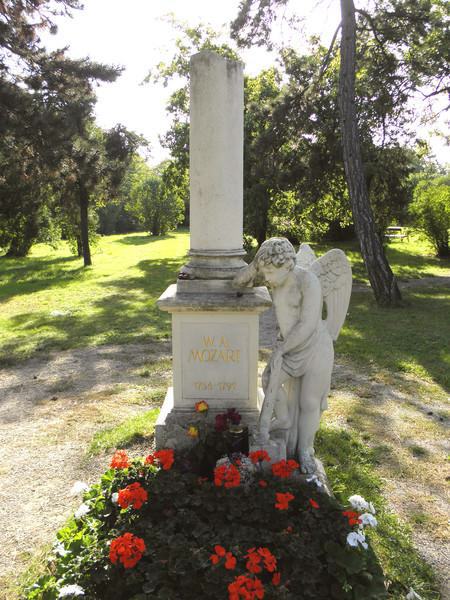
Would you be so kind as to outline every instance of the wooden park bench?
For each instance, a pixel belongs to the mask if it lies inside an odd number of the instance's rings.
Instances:
[[[387,227],[386,232],[384,236],[387,240],[400,239],[402,242],[404,238],[408,238],[410,236],[406,227],[396,226],[389,226],[391,227]]]

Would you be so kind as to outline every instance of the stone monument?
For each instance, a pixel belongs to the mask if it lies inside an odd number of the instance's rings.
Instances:
[[[289,458],[297,458],[304,473],[321,472],[321,465],[314,457],[314,441],[321,415],[327,404],[334,358],[333,341],[337,339],[348,309],[352,283],[351,267],[344,253],[336,248],[318,259],[307,244],[302,244],[297,255],[287,238],[273,238],[264,242],[249,266],[243,260],[243,78],[242,65],[209,52],[201,52],[191,58],[190,105],[190,211],[191,243],[188,262],[181,270],[177,283],[170,286],[157,302],[161,309],[172,313],[173,385],[168,391],[156,425],[156,443],[158,447],[186,447],[190,442],[187,432],[189,425],[196,420],[195,404],[203,399],[209,404],[208,419],[231,408],[239,410],[252,436],[251,450],[266,449],[274,461]],[[267,284],[271,290],[280,334],[279,341],[263,374],[263,393],[257,382],[259,314],[272,304],[267,289],[260,284]]]
[[[337,249],[330,250],[318,260],[308,244],[302,244],[297,255],[291,243],[286,238],[273,238],[264,242],[250,265],[235,276],[234,285],[239,289],[263,281],[270,287],[280,333],[279,341],[263,374],[263,385],[265,396],[257,432],[254,438],[252,450],[266,449],[274,460],[293,458],[298,460],[304,473],[313,473],[322,469],[314,455],[314,440],[319,424],[321,414],[327,407],[334,357],[333,343],[337,338],[346,316],[350,298],[352,283],[351,266],[344,253]],[[326,317],[323,318],[323,304],[326,308]]]
[[[171,285],[158,300],[159,309],[172,313],[173,387],[169,388],[155,428],[157,447],[183,447],[187,441],[187,428],[195,417],[195,403],[204,400],[209,404],[208,418],[213,420],[216,414],[235,407],[241,414],[245,424],[254,429],[259,417],[262,394],[258,387],[258,350],[259,314],[272,304],[266,287],[254,287],[236,291],[232,284],[233,277],[247,266],[242,258],[245,254],[243,247],[243,67],[241,63],[229,60],[209,51],[203,51],[191,57],[190,80],[190,240],[189,262],[182,268],[176,284]]]

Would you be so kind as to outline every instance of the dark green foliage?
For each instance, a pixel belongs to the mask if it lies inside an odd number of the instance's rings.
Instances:
[[[162,162],[156,169],[151,169],[140,156],[135,156],[126,175],[119,195],[126,200],[127,211],[140,223],[142,228],[152,235],[159,236],[176,229],[183,219],[184,207],[183,200],[188,192],[188,182],[187,175],[180,174],[173,161]]]
[[[87,245],[89,196],[94,192],[100,178],[106,178],[110,190],[119,184],[128,152],[134,149],[136,139],[123,128],[119,126],[103,134],[101,157],[98,147],[93,148],[92,115],[95,102],[94,83],[100,81],[113,82],[121,72],[120,68],[93,62],[86,58],[74,60],[67,57],[65,49],[47,53],[41,45],[37,32],[44,27],[56,32],[52,21],[55,15],[68,13],[70,9],[81,8],[77,0],[59,0],[53,3],[45,0],[18,1],[6,0],[2,5],[0,21],[0,161],[2,176],[0,183],[0,244],[7,249],[9,256],[25,256],[36,239],[55,236],[55,223],[67,222],[66,233],[72,231],[77,224],[84,227],[83,235],[78,234],[78,240]],[[77,203],[79,218],[74,215],[74,187],[78,194]],[[104,166],[105,158],[109,164]]]
[[[90,514],[80,519],[72,519],[58,534],[58,539],[69,552],[53,562],[52,574],[42,578],[27,595],[28,600],[58,598],[56,579],[60,585],[78,583],[85,591],[88,599],[119,600],[154,598],[171,599],[228,598],[227,586],[239,574],[246,573],[244,556],[250,548],[267,547],[277,559],[282,584],[275,588],[271,583],[271,574],[264,572],[258,575],[265,586],[267,598],[330,600],[334,599],[365,600],[386,598],[383,576],[373,550],[353,549],[346,546],[346,537],[350,530],[347,520],[342,514],[342,507],[336,500],[318,492],[315,484],[301,484],[293,479],[280,480],[267,475],[268,486],[264,488],[256,484],[229,489],[217,487],[211,482],[199,481],[196,475],[175,469],[155,472],[153,468],[136,459],[128,470],[110,470],[102,477],[101,482],[85,494],[84,499],[91,507]],[[128,531],[145,540],[147,551],[134,568],[128,569],[112,564],[108,557],[108,541]],[[138,480],[148,491],[148,502],[139,510],[121,510],[111,502],[111,494]],[[238,559],[235,570],[226,570],[222,564],[212,565],[209,558],[217,544],[223,546]],[[275,509],[275,492],[290,492],[295,495],[288,510]],[[320,508],[311,508],[310,498],[318,502]]]

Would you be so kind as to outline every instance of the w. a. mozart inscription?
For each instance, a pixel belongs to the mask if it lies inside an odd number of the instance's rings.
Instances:
[[[188,398],[198,398],[199,394],[206,398],[232,398],[236,400],[248,398],[249,390],[248,376],[249,360],[249,324],[234,324],[226,322],[194,323],[184,322],[181,326],[182,348],[182,375],[183,397]]]

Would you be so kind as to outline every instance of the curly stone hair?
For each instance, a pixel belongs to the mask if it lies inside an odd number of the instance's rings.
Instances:
[[[296,257],[295,250],[291,243],[285,238],[271,238],[263,243],[255,256],[254,260],[246,267],[240,271],[235,277],[233,281],[233,286],[237,288],[242,287],[250,287],[254,285],[260,285],[262,280],[261,276],[258,272],[259,267],[271,264],[278,268],[285,264],[286,262],[290,262],[290,269],[294,269]]]
[[[263,243],[255,256],[254,261],[258,267],[262,263],[265,265],[271,264],[278,268],[285,264],[287,261],[291,261],[291,268],[293,268],[295,264],[296,254],[295,250],[291,243],[285,238],[271,238]]]

